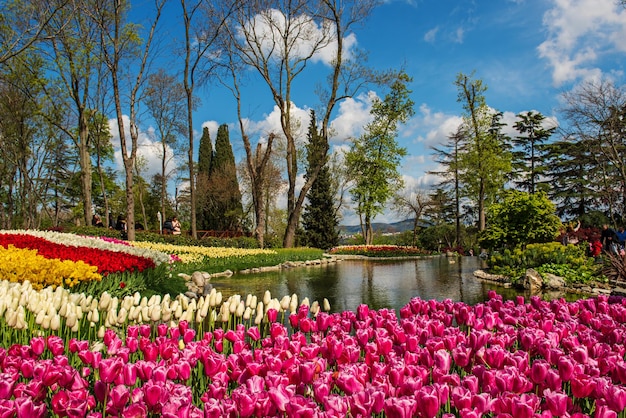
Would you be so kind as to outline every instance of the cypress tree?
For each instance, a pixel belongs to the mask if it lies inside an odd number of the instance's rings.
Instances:
[[[239,188],[235,160],[230,141],[228,126],[224,123],[218,129],[215,145],[215,153],[212,162],[209,177],[209,186],[211,193],[210,215],[212,229],[221,230],[235,230],[240,228],[241,220],[243,213],[242,197]]]
[[[339,240],[338,221],[335,214],[333,193],[331,189],[331,180],[329,168],[325,164],[320,171],[316,180],[307,194],[307,203],[304,208],[302,223],[304,230],[304,244],[311,247],[326,249],[332,248],[338,244]],[[311,120],[307,136],[308,142],[306,147],[308,167],[305,175],[308,179],[310,167],[317,167],[316,162],[325,157],[323,137],[318,132],[316,125],[315,113],[311,110]]]
[[[198,229],[203,230],[212,229],[210,226],[210,200],[209,177],[212,167],[214,157],[213,148],[208,128],[204,126],[202,136],[199,143],[198,164],[196,188],[197,197],[196,200],[196,220]]]

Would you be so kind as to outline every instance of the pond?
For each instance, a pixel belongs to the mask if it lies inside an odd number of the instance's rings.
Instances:
[[[325,297],[330,301],[332,313],[347,310],[356,310],[357,306],[364,303],[374,309],[387,308],[398,310],[405,305],[413,298],[461,301],[471,305],[486,301],[488,290],[495,290],[507,300],[524,293],[516,290],[482,282],[472,276],[474,271],[484,267],[483,261],[477,257],[433,257],[398,261],[366,260],[345,260],[320,266],[301,267],[277,271],[251,274],[236,274],[231,277],[213,277],[210,283],[226,298],[234,294],[245,296],[249,294],[262,298],[266,290],[270,291],[273,297],[280,299],[286,295],[297,294],[300,300],[307,296],[312,304],[315,299],[321,304]]]

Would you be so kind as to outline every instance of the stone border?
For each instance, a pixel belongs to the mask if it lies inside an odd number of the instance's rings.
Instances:
[[[571,293],[586,296],[611,295],[615,293],[610,286],[603,283],[596,282],[587,284],[578,284],[571,286],[567,286],[563,278],[550,274],[546,274],[547,284],[543,279],[534,269],[528,269],[520,287],[530,291],[531,295],[538,295],[544,293],[554,293],[553,297],[558,297],[558,294],[565,293]],[[482,270],[476,270],[473,274],[475,278],[481,281],[494,284],[508,288],[514,287],[507,276],[490,274]]]

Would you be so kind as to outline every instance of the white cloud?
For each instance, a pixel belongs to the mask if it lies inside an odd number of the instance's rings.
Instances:
[[[354,98],[348,98],[342,101],[339,105],[337,117],[331,122],[332,142],[346,142],[361,135],[366,124],[373,120],[370,113],[372,101],[377,95],[371,91],[366,94],[362,94]]]
[[[144,131],[140,129],[137,142],[137,157],[145,160],[146,165],[142,175],[148,182],[154,174],[161,174],[162,147],[161,143],[154,138],[154,129],[151,127]],[[109,119],[109,128],[112,135],[111,142],[114,149],[114,155],[116,170],[122,173],[124,172],[124,166],[120,140],[117,119]],[[174,156],[174,152],[172,148],[167,145],[167,155],[175,157],[167,162],[167,169],[169,170],[182,165],[182,159],[178,156]],[[132,144],[130,134],[130,125],[128,116],[124,115],[123,120],[124,124],[127,152],[129,156]]]
[[[407,137],[414,136],[413,144],[420,144],[426,147],[438,146],[447,142],[449,136],[455,133],[462,120],[461,116],[447,114],[440,112],[433,112],[428,105],[422,104],[419,108],[416,114],[406,125],[402,130],[403,136]]]
[[[439,30],[439,26],[436,26],[436,27],[426,32],[424,36],[424,41],[428,42],[429,43],[433,43]]]
[[[602,74],[599,62],[605,55],[626,52],[626,11],[614,0],[559,0],[554,2],[554,7],[546,12],[543,17],[543,25],[548,29],[548,37],[538,48],[539,56],[546,59],[553,70],[552,78],[555,86],[560,86],[565,83],[579,80],[598,79]]]
[[[319,62],[330,66],[336,58],[337,44],[336,33],[331,25],[322,23],[320,26],[311,16],[300,15],[289,22],[282,11],[275,9],[269,9],[255,16],[253,20],[246,25],[245,33],[254,33],[255,38],[260,42],[260,50],[267,57],[271,53],[276,60],[281,60],[287,53],[291,59],[301,59],[313,54],[311,58],[313,62]],[[344,58],[350,59],[353,50],[357,44],[356,34],[350,33],[343,40],[343,50]],[[298,37],[288,40],[289,48],[285,50],[282,40],[288,30],[292,32],[288,35]],[[244,37],[244,31],[240,29],[239,36]]]

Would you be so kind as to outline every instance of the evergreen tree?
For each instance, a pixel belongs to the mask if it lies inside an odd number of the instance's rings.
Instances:
[[[543,175],[546,169],[545,160],[546,149],[543,145],[549,138],[556,129],[556,126],[545,129],[545,116],[540,113],[530,111],[517,115],[518,121],[514,124],[514,128],[521,134],[513,139],[513,144],[521,148],[521,150],[513,153],[514,160],[513,164],[521,179],[515,183],[522,189],[534,193],[539,182],[539,178]]]
[[[210,229],[219,230],[235,230],[240,229],[243,215],[243,208],[236,167],[235,160],[230,141],[229,134],[228,125],[222,124],[218,129],[215,145],[215,151],[211,165],[208,184],[209,190],[209,219]]]
[[[317,177],[307,194],[308,203],[305,205],[302,220],[304,231],[304,244],[311,247],[329,249],[337,245],[339,241],[338,221],[335,215],[334,204],[334,197],[332,192],[330,171],[327,166],[323,165]],[[315,114],[312,110],[307,140],[307,172],[304,177],[308,179],[310,167],[316,167],[320,159],[326,159],[324,148],[324,140],[317,128]]]
[[[200,230],[206,230],[210,229],[210,211],[209,207],[210,201],[209,178],[211,170],[213,158],[213,148],[208,127],[204,127],[202,136],[199,143],[198,166],[196,186],[197,197],[196,202],[197,225]]]

